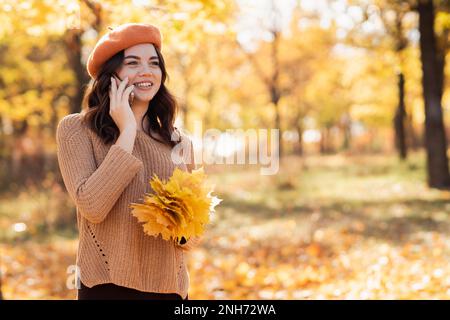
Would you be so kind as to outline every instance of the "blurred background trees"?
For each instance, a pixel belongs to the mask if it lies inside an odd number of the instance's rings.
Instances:
[[[398,152],[400,159],[406,159],[408,148],[424,148],[427,155],[428,185],[444,188],[449,185],[445,111],[447,100],[445,80],[445,57],[448,51],[449,1],[401,1],[379,0],[325,1],[237,1],[133,1],[129,3],[114,1],[97,2],[92,0],[57,2],[26,0],[20,2],[4,1],[2,5],[0,92],[1,178],[3,190],[41,181],[49,175],[58,175],[54,152],[54,134],[58,120],[64,115],[80,111],[82,96],[90,79],[85,70],[85,62],[96,41],[111,26],[130,21],[150,21],[161,26],[164,38],[164,52],[169,65],[169,86],[179,98],[180,106],[179,124],[190,130],[195,121],[202,121],[204,128],[280,128],[281,154],[304,154],[345,152]]]
[[[74,293],[65,287],[68,266],[74,263],[76,247],[76,218],[74,206],[63,185],[56,159],[55,131],[59,120],[67,114],[80,112],[82,98],[90,80],[85,68],[86,60],[97,40],[111,27],[127,22],[149,22],[159,26],[163,35],[163,51],[169,73],[168,86],[178,99],[180,110],[176,124],[193,134],[199,122],[203,130],[218,129],[221,133],[219,139],[203,141],[203,148],[211,151],[217,159],[232,156],[243,147],[226,129],[280,129],[281,166],[278,175],[262,177],[254,166],[206,165],[224,200],[204,246],[197,251],[192,275],[196,280],[191,292],[193,298],[362,298],[392,298],[449,297],[450,293],[448,220],[450,183],[448,161],[449,107],[449,64],[445,62],[449,49],[450,5],[448,0],[131,0],[59,0],[3,0],[0,4],[0,238],[0,284],[5,298],[71,298]],[[199,148],[200,142],[193,136],[194,147]],[[299,266],[305,271],[299,276]]]

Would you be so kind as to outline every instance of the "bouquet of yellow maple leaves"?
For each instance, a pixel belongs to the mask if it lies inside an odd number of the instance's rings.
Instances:
[[[215,211],[214,207],[223,200],[211,195],[214,188],[207,183],[205,174],[203,168],[194,170],[190,173],[176,168],[168,181],[161,181],[155,174],[149,182],[155,194],[144,194],[144,203],[132,203],[131,206],[133,216],[137,217],[139,222],[143,223],[144,232],[151,236],[158,236],[160,233],[164,240],[173,240],[180,244],[194,236],[199,236],[204,233],[204,228],[209,221],[210,215]]]

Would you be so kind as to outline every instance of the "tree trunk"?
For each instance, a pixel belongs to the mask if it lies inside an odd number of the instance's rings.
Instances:
[[[279,107],[279,99],[280,99],[277,88],[276,87],[272,87],[271,92],[272,99],[271,99],[275,109],[275,129],[279,129],[279,142],[278,140],[279,148],[279,156],[282,157],[283,153],[282,140],[281,119]]]
[[[438,62],[438,54],[436,46],[436,40],[434,32],[434,6],[432,0],[425,0],[418,3],[419,20],[420,42],[422,69],[423,75],[422,80],[423,92],[425,104],[425,143],[427,155],[427,163],[428,183],[430,187],[441,188],[446,188],[450,187],[450,178],[447,153],[447,144],[443,120],[443,116],[441,103],[443,75],[440,79],[443,70],[439,70],[445,65]]]
[[[412,110],[410,110],[410,111],[406,113],[406,127],[405,129],[407,133],[406,135],[408,139],[407,140],[407,144],[409,148],[416,151],[422,148],[423,146],[420,133],[417,132],[415,127],[414,124]]]
[[[352,125],[352,120],[349,113],[345,113],[341,119],[340,128],[341,131],[343,136],[343,141],[341,146],[341,150],[347,151],[351,149],[352,139],[352,133],[351,129]]]
[[[404,99],[404,89],[405,85],[404,76],[401,71],[398,76],[398,106],[394,117],[395,139],[395,144],[399,154],[400,159],[405,160],[407,156],[406,133],[405,128],[406,115]]]
[[[81,38],[85,30],[78,28],[72,28],[67,30],[64,39],[66,47],[66,54],[68,59],[68,63],[75,75],[76,81],[77,92],[74,97],[70,97],[70,113],[77,113],[81,111],[84,94],[85,90],[90,78],[86,70],[86,66],[83,64],[81,59],[82,55],[82,42]],[[82,0],[89,8],[94,17],[91,27],[99,34],[101,30],[102,22],[102,5],[98,2],[90,0]]]
[[[298,155],[302,156],[304,152],[303,146],[303,142],[302,138],[303,134],[303,129],[301,125],[297,122],[296,129],[298,136],[298,141],[294,146],[294,153]]]
[[[66,52],[68,59],[69,64],[75,75],[76,81],[75,85],[78,89],[75,95],[70,97],[70,113],[77,113],[81,111],[82,107],[82,103],[85,87],[89,80],[89,77],[81,60],[81,50],[82,46],[81,39],[82,31],[79,29],[71,29],[67,30],[64,38],[66,47]]]
[[[342,149],[346,151],[348,151],[351,149],[352,141],[352,135],[351,128],[350,126],[346,126],[345,125],[343,135],[344,133],[344,140],[342,145]]]
[[[326,132],[325,128],[323,128],[319,131],[321,132],[321,136],[319,144],[320,150],[320,154],[325,154],[326,152]]]
[[[272,57],[273,67],[269,90],[270,90],[271,101],[274,106],[275,110],[275,129],[279,129],[279,157],[281,158],[283,155],[282,134],[281,123],[281,119],[279,101],[281,97],[279,85],[279,58],[278,51],[279,41],[280,35],[278,31],[272,31],[273,38],[272,47]]]
[[[332,145],[331,132],[331,127],[327,125],[321,131],[320,149],[320,153],[323,154],[330,154],[334,152]]]

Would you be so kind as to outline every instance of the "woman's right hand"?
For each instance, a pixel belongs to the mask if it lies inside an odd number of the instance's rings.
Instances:
[[[128,76],[122,81],[114,77],[111,77],[111,84],[109,92],[110,104],[110,109],[109,113],[112,118],[121,132],[122,132],[127,128],[132,128],[136,129],[137,125],[135,117],[131,109],[129,102],[129,98],[130,94],[134,88],[134,85],[125,88],[128,81]]]

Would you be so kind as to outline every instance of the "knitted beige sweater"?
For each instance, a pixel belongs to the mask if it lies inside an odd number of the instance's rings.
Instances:
[[[59,123],[56,134],[58,160],[63,180],[69,194],[77,208],[77,222],[79,233],[79,244],[77,254],[77,264],[79,268],[81,282],[88,287],[104,283],[112,283],[146,292],[171,293],[178,293],[181,297],[186,298],[189,285],[189,278],[184,253],[199,243],[200,238],[192,238],[185,244],[180,246],[171,241],[165,241],[160,236],[154,237],[144,234],[142,225],[131,213],[130,202],[142,202],[143,194],[152,192],[149,182],[155,172],[162,179],[168,179],[172,174],[175,167],[191,171],[194,165],[174,164],[171,158],[171,148],[153,139],[142,131],[137,131],[134,147],[131,154],[118,145],[112,143],[107,145],[94,132],[81,122],[83,113],[76,113],[65,116]],[[181,137],[188,139],[185,135]]]

